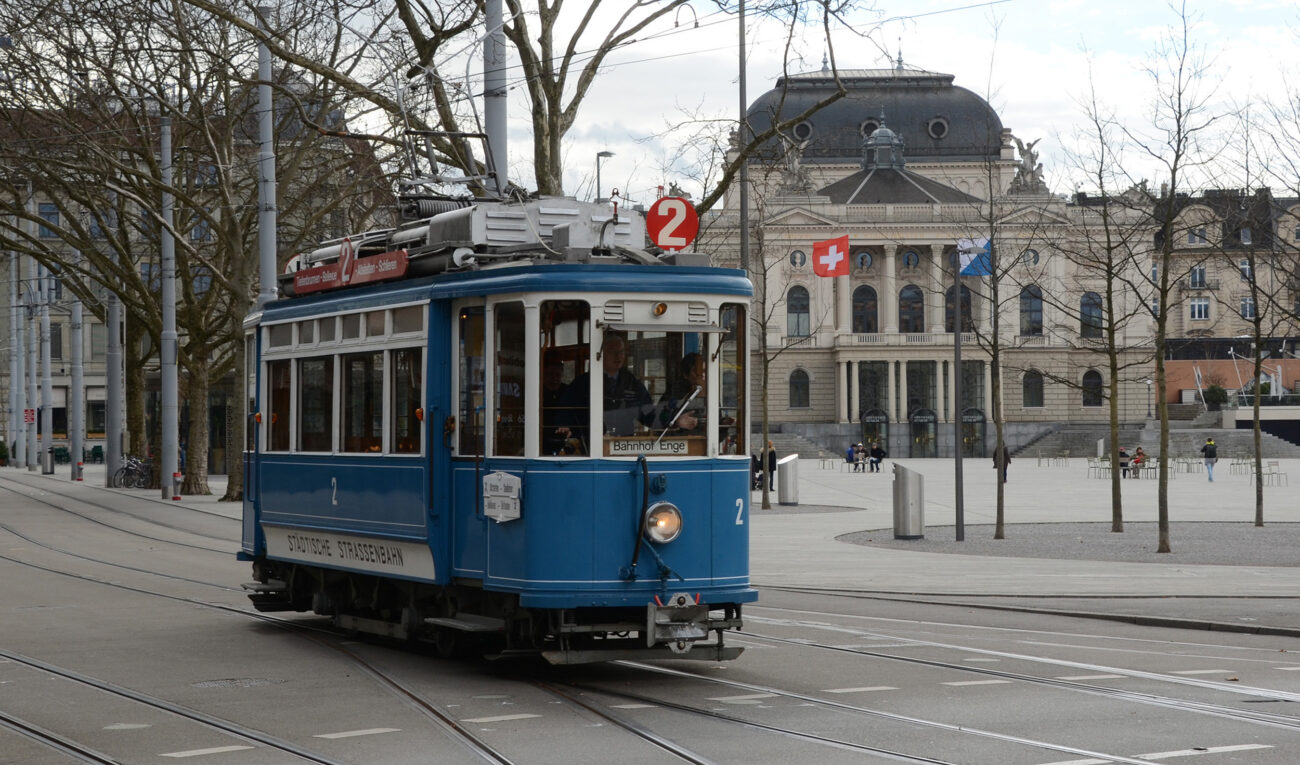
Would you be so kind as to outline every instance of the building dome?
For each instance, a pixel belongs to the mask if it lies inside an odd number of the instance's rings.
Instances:
[[[894,69],[841,70],[840,77],[849,94],[792,128],[792,138],[802,146],[802,161],[809,163],[861,162],[865,138],[871,138],[882,126],[881,113],[888,114],[890,126],[882,138],[901,137],[908,161],[986,161],[1000,158],[1003,126],[996,112],[984,99],[969,90],[952,85],[954,76],[903,67],[901,63]],[[834,81],[828,69],[782,77],[771,90],[757,98],[747,111],[752,130],[758,134],[775,122],[795,116],[835,92]],[[770,145],[773,156],[780,156],[780,142],[775,138]]]

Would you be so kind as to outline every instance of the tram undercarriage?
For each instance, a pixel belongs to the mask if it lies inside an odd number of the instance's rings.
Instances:
[[[724,632],[742,627],[741,608],[739,603],[716,605],[699,603],[688,593],[675,593],[666,598],[656,596],[646,607],[537,609],[519,607],[516,594],[485,591],[476,580],[464,580],[445,587],[296,564],[262,560],[254,563],[255,582],[243,584],[256,610],[311,612],[330,617],[338,628],[400,640],[431,644],[442,657],[479,655],[491,659],[539,655],[552,664],[579,664],[625,659],[683,659],[720,661],[736,659],[744,649],[725,645]],[[710,632],[716,632],[716,642],[706,643]]]

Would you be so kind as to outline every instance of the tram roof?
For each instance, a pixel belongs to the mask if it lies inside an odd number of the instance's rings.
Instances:
[[[264,323],[330,312],[345,312],[403,303],[451,299],[476,295],[490,295],[529,292],[591,292],[717,294],[750,297],[754,290],[743,270],[711,267],[618,265],[612,264],[518,264],[464,272],[444,273],[412,280],[384,283],[270,302],[263,309],[260,321]]]

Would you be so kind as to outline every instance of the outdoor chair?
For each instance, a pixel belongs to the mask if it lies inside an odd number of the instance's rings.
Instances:
[[[1261,477],[1261,483],[1264,485],[1289,485],[1288,477],[1286,473],[1281,470],[1279,461],[1266,461],[1263,467]],[[1255,478],[1253,471],[1251,477],[1252,482]]]

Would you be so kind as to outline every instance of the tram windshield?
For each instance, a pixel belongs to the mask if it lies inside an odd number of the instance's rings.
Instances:
[[[745,410],[744,373],[743,306],[727,306],[721,312],[723,332],[606,330],[594,341],[590,337],[588,305],[575,300],[543,303],[540,384],[542,405],[540,451],[545,456],[634,456],[638,454],[669,456],[702,456],[708,454],[711,438],[719,454],[745,454],[741,419]],[[590,362],[592,343],[599,341],[593,367]],[[595,400],[601,401],[598,414],[591,411]]]

